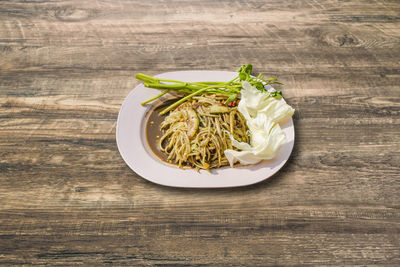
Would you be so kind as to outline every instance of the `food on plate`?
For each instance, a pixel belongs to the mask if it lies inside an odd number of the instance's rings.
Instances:
[[[224,153],[227,150],[235,150],[236,148],[232,146],[232,140],[246,143],[250,140],[247,131],[246,121],[234,105],[228,106],[224,104],[226,97],[222,95],[212,94],[214,95],[195,96],[190,100],[180,105],[169,113],[162,122],[160,126],[164,133],[159,142],[159,149],[168,155],[167,161],[176,163],[180,167],[189,166],[198,169],[207,169],[221,167],[230,164]]]
[[[281,92],[272,88],[271,84],[278,84],[276,78],[265,79],[261,73],[256,77],[251,75],[252,65],[243,65],[238,71],[238,75],[233,80],[225,82],[187,82],[155,78],[141,73],[135,76],[144,82],[144,86],[164,90],[159,95],[141,103],[145,105],[168,93],[180,93],[180,98],[160,112],[164,117],[160,125],[162,135],[159,141],[159,150],[167,154],[167,161],[174,163],[181,167],[192,167],[196,169],[204,169],[217,168],[227,165],[234,166],[237,162],[242,165],[255,164],[263,160],[275,158],[282,145],[286,142],[286,137],[278,124],[281,120],[294,114],[294,109],[283,100]]]
[[[285,143],[286,138],[278,122],[285,118],[293,115],[295,110],[287,104],[283,99],[277,100],[259,91],[254,87],[250,85],[247,81],[243,81],[243,88],[241,92],[242,98],[239,104],[238,109],[245,119],[249,129],[250,143],[240,141],[231,136],[231,140],[234,147],[240,151],[230,149],[226,150],[225,154],[231,166],[238,161],[242,164],[254,164],[267,159],[271,159],[275,157],[280,147]]]

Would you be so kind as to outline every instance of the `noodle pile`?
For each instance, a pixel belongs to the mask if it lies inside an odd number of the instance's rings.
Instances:
[[[249,138],[247,131],[246,121],[238,111],[236,106],[237,102],[228,106],[224,105],[227,98],[222,95],[213,94],[213,95],[194,96],[191,100],[186,102],[170,112],[161,124],[163,135],[159,141],[159,149],[167,154],[167,158],[168,162],[177,164],[180,168],[188,166],[197,169],[205,169],[216,168],[230,164],[224,154],[225,149],[232,149],[237,150],[232,146],[228,131],[238,142],[249,142]]]

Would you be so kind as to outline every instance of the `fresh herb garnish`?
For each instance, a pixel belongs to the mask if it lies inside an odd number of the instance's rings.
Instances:
[[[165,114],[169,111],[194,96],[200,94],[222,94],[228,97],[226,104],[236,100],[239,93],[242,87],[242,82],[246,81],[259,90],[263,92],[267,92],[264,86],[271,84],[280,84],[276,78],[270,78],[264,79],[262,73],[259,73],[257,77],[251,75],[253,69],[251,64],[243,65],[237,70],[238,74],[233,80],[226,82],[187,82],[165,79],[157,78],[141,73],[136,74],[136,78],[144,82],[145,87],[159,89],[163,89],[164,91],[158,95],[142,103],[144,105],[158,98],[171,91],[181,92],[186,95],[159,113],[161,115]],[[278,99],[282,98],[282,95],[280,91],[276,91],[268,94]]]
[[[277,99],[281,99],[282,98],[282,94],[281,91],[273,91],[275,92],[270,92],[270,94],[271,96],[276,98]]]

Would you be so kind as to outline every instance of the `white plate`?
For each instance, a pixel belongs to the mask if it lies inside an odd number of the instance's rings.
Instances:
[[[141,83],[127,96],[122,105],[118,118],[116,132],[116,139],[119,151],[123,159],[132,170],[145,179],[155,183],[167,186],[197,188],[214,188],[243,186],[253,184],[264,180],[270,177],[274,174],[283,166],[290,156],[294,143],[294,128],[292,118],[289,118],[280,124],[286,136],[287,141],[281,148],[276,158],[272,160],[264,161],[252,166],[226,167],[214,169],[210,172],[203,170],[197,172],[191,169],[182,169],[168,164],[160,160],[148,147],[145,135],[145,115],[153,108],[152,104],[143,107],[140,103],[162,92],[159,90],[147,88]],[[200,81],[228,81],[234,78],[237,74],[236,72],[218,71],[180,71],[165,73],[155,76],[161,78],[191,82]]]

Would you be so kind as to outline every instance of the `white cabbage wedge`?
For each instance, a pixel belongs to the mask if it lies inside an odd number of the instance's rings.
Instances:
[[[263,160],[275,158],[280,148],[286,141],[285,135],[278,124],[282,119],[293,115],[295,110],[286,103],[283,99],[278,100],[268,94],[260,91],[246,82],[242,82],[243,88],[241,91],[241,99],[238,106],[238,110],[244,117],[249,130],[250,140],[250,144],[236,141],[230,134],[232,145],[241,151],[229,149],[225,150],[224,152],[232,168],[238,160],[242,165],[255,164]]]

